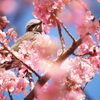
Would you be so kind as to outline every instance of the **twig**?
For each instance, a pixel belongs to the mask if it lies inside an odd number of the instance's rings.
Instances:
[[[26,77],[28,77],[30,84],[29,82],[30,86],[30,91],[32,91],[34,87],[34,81],[32,77],[32,75],[29,71],[28,73],[28,69],[26,72]]]
[[[30,70],[40,79],[42,77],[37,73],[30,67],[21,60],[14,55],[12,51],[11,53],[11,51],[6,44],[0,42],[8,52],[18,60],[25,66]]]
[[[83,92],[84,90],[88,84],[90,82],[86,82],[85,86],[82,88]],[[94,77],[91,78],[91,79],[92,80]]]
[[[73,41],[74,43],[75,41],[75,40],[73,36],[71,34],[63,23],[61,23],[61,24],[65,31],[66,31]]]
[[[67,58],[72,54],[73,54],[76,48],[82,43],[81,38],[80,38],[74,42],[73,43],[69,48],[70,49],[67,49],[65,53],[59,57],[56,61],[58,63],[63,61]]]
[[[8,95],[9,93],[10,100],[14,100],[11,93],[8,91]]]
[[[58,31],[60,39],[62,46],[62,53],[64,53],[66,47],[65,46],[64,38],[63,37],[60,25],[57,21],[57,23]]]
[[[85,82],[87,83],[85,85],[82,89],[83,92],[85,88],[89,82]]]
[[[90,11],[86,5],[81,1],[79,0],[75,0],[78,1],[79,4],[83,7],[85,11]]]
[[[90,53],[81,54],[77,54],[73,53],[74,56],[83,56],[90,55]]]
[[[39,85],[41,87],[51,78],[46,74],[43,76],[39,79],[38,78],[37,84],[36,82],[34,89],[23,99],[26,100],[33,100],[36,95],[37,95],[36,90]]]
[[[70,33],[66,27],[61,21],[58,17],[53,14],[52,14],[56,21],[61,24],[64,29],[68,34],[73,41],[74,43],[75,41],[75,40],[71,33]]]

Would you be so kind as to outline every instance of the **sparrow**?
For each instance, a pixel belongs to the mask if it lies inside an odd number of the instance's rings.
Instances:
[[[33,19],[29,21],[26,25],[26,33],[22,36],[19,38],[18,39],[11,47],[11,49],[15,50],[13,51],[18,51],[19,50],[19,46],[24,40],[28,41],[32,41],[33,42],[38,35],[41,34],[42,35],[43,34],[42,23],[41,21],[36,19]],[[21,61],[20,63],[19,60],[18,60],[14,57],[12,56],[11,58],[13,59],[11,61],[7,61],[3,63],[0,63],[0,68],[5,68],[6,70],[10,70],[8,69],[19,67],[17,66],[21,65]],[[8,54],[3,55],[5,56]]]
[[[43,34],[42,26],[42,22],[41,21],[36,19],[33,19],[29,21],[26,25],[26,33],[17,40],[14,44],[14,45],[11,46],[11,49],[15,50],[13,51],[18,51],[19,50],[19,46],[24,40],[29,41],[34,41],[37,35],[38,37],[38,34]]]

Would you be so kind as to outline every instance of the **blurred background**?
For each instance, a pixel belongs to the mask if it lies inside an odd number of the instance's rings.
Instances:
[[[6,30],[5,31],[10,28],[14,28],[17,32],[18,33],[18,37],[22,36],[25,32],[26,31],[25,28],[26,24],[29,20],[34,18],[34,16],[32,14],[34,8],[31,2],[33,0],[0,0],[0,16],[7,16],[7,18],[10,22],[10,24],[8,25]],[[86,86],[85,90],[86,96],[86,100],[100,100],[100,75],[96,74],[93,80]],[[83,0],[81,1],[85,2],[96,18],[100,18],[100,3],[99,3],[95,0]],[[66,25],[68,29],[73,35],[76,39],[79,37],[76,33],[75,26],[75,24],[71,22],[71,23],[67,24]],[[56,28],[52,28],[51,30],[50,28],[50,33],[47,34],[51,36],[54,37],[59,38],[57,31],[57,29]],[[68,35],[66,34],[64,30],[63,31],[64,37],[67,47],[69,47],[69,45],[70,45],[72,41],[70,40]],[[17,99],[23,100],[24,97],[26,97],[22,94],[18,95],[12,95],[14,96],[14,100],[19,100]],[[65,19],[69,21],[68,22],[70,22],[70,20],[73,20],[69,18],[71,17],[67,17],[70,19],[68,20],[69,19]],[[11,46],[14,42],[12,41],[9,45]],[[4,94],[8,95],[7,96],[9,95],[5,92]],[[10,100],[9,97],[6,99]],[[68,9],[67,11],[69,11]],[[74,18],[75,20],[75,17]]]

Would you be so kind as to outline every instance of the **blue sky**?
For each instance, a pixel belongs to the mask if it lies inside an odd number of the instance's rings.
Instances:
[[[16,28],[16,29],[19,34],[19,36],[20,36],[25,33],[25,26],[28,21],[33,18],[34,18],[32,14],[33,9],[33,5],[32,7],[31,5],[26,3],[24,5],[22,1],[24,0],[16,0],[20,3],[18,4],[19,6],[18,11],[12,14],[8,15],[7,16],[9,21],[10,19],[11,24],[10,25]],[[86,86],[85,90],[87,94],[92,98],[90,99],[85,99],[88,100],[100,100],[100,75],[96,74],[93,80]],[[96,0],[91,0],[91,6],[90,8],[92,12],[96,17],[96,18],[100,18],[100,3],[98,4]],[[57,33],[57,29],[51,29],[51,30],[49,34],[50,36],[54,36],[58,37]],[[75,27],[73,30],[73,27],[68,26],[68,28],[71,33],[75,33],[75,34],[72,34],[76,37],[75,38],[79,37],[76,35],[75,30]],[[23,98],[22,94],[18,95],[14,95],[14,99],[15,98],[14,100],[18,100],[18,99],[23,100]],[[68,46],[70,45],[71,41],[68,37],[68,35],[66,35],[66,32],[65,34],[63,30],[65,40],[69,40],[68,44],[67,42]],[[14,43],[12,42],[10,45],[11,45]],[[18,17],[19,15],[19,19]],[[7,96],[7,93],[6,94]]]

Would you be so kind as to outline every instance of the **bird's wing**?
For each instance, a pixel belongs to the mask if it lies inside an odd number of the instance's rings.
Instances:
[[[30,41],[34,41],[38,33],[36,34],[35,34],[32,32],[27,32],[15,42],[14,45],[11,46],[12,49],[16,51],[18,51],[19,47],[20,44],[25,40]]]

